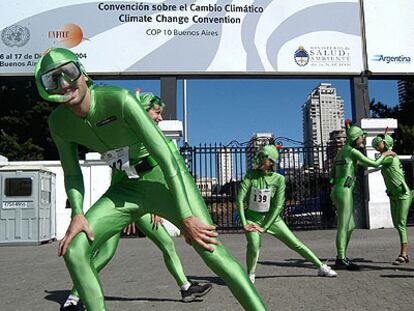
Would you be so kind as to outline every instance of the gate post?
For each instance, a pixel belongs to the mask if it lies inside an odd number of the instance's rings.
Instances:
[[[368,90],[368,77],[364,72],[361,76],[351,78],[351,94],[352,114],[353,122],[356,124],[361,125],[361,119],[369,117],[370,113]],[[354,192],[354,202],[355,220],[357,228],[367,228],[366,218],[367,202],[369,199],[368,194],[368,184],[367,177],[362,174],[357,174],[360,183],[357,183],[357,191]]]
[[[161,96],[162,100],[166,103],[166,108],[165,106],[163,114],[165,117],[165,119],[172,120],[177,120],[177,77],[173,76],[160,77],[161,89]]]
[[[392,228],[393,226],[390,209],[390,202],[388,197],[386,194],[386,188],[383,179],[379,170],[372,169],[368,171],[368,186],[366,190],[367,194],[365,197],[367,209],[366,212],[368,229],[387,228]],[[390,130],[387,132],[391,135],[398,126],[398,123],[396,119],[362,119],[361,122],[362,129],[367,131],[367,144],[366,146],[367,156],[373,160],[378,153],[372,146],[372,140],[379,134],[383,134],[386,127]]]

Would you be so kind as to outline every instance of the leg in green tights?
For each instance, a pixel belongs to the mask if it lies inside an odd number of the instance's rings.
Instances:
[[[129,223],[146,213],[154,213],[172,222],[180,228],[180,222],[176,216],[173,208],[169,208],[173,201],[165,182],[160,167],[155,167],[150,171],[143,174],[140,179],[125,179],[111,187],[105,195],[85,214],[90,226],[95,235],[95,240],[89,244],[85,234],[81,233],[71,243],[65,256],[65,260],[75,285],[79,292],[81,298],[89,311],[104,310],[102,289],[97,276],[97,271],[90,261],[93,253],[108,239],[119,232]],[[227,252],[223,245],[214,246],[215,250],[213,254],[192,243],[196,250],[209,267],[219,276],[223,279],[245,310],[267,310],[239,263]],[[196,187],[190,174],[186,173],[184,177],[184,181],[192,207],[193,214],[206,223],[211,224],[211,220],[203,200],[198,191],[194,191]]]
[[[305,245],[299,240],[287,226],[284,221],[279,217],[266,232],[278,239],[291,249],[293,250],[312,263],[318,268],[322,267],[322,263],[316,255]],[[247,271],[249,275],[255,274],[255,271],[259,255],[261,244],[261,237],[259,233],[255,232],[247,232],[246,235],[248,242],[246,255],[247,267]],[[250,223],[252,221],[247,221]]]
[[[339,186],[335,186],[332,192],[332,200],[336,207],[337,211],[337,233],[336,237],[337,257],[339,259],[346,259],[346,252],[351,235],[355,227],[354,215],[353,204],[353,193],[352,188],[341,187]]]
[[[135,223],[144,234],[156,244],[163,254],[164,261],[167,268],[179,286],[181,286],[188,282],[183,270],[181,263],[175,249],[173,241],[169,234],[163,226],[161,226],[157,229],[152,229],[151,217],[150,213],[138,218]],[[118,246],[121,233],[115,235],[102,245],[93,258],[93,262],[98,273],[107,265],[114,255]],[[79,297],[78,291],[74,287],[70,294]]]
[[[118,246],[121,234],[122,233],[118,233],[105,242],[100,248],[94,255],[92,260],[95,268],[98,273],[108,264],[115,254],[116,250]],[[78,297],[79,297],[79,293],[74,286],[71,291],[71,295]]]

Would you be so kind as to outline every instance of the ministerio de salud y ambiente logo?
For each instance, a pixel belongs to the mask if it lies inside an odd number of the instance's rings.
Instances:
[[[300,67],[306,66],[309,62],[309,54],[305,49],[303,46],[299,46],[299,48],[295,51],[294,55],[294,59],[297,65],[302,66]]]

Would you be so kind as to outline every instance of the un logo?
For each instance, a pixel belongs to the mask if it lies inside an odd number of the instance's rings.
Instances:
[[[300,67],[306,66],[309,62],[309,55],[307,51],[305,50],[303,46],[299,46],[299,48],[295,51],[294,55],[294,59],[297,65],[302,66]]]
[[[12,25],[14,26],[7,27],[2,31],[1,38],[4,44],[9,47],[21,47],[23,46],[29,41],[30,37],[30,33],[28,28],[23,26],[17,25]]]

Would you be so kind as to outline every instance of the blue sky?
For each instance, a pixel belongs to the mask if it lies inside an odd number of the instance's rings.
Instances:
[[[226,144],[233,140],[241,142],[248,141],[253,134],[259,132],[272,132],[279,137],[286,137],[303,142],[302,127],[302,115],[301,108],[311,90],[322,82],[331,84],[337,88],[337,93],[344,99],[345,107],[345,117],[351,118],[350,84],[349,80],[343,79],[336,80],[332,79],[317,80],[309,79],[291,79],[287,80],[277,79],[247,79],[239,80],[222,79],[218,80],[187,80],[188,118],[188,132],[189,144],[194,145],[209,143],[221,143]],[[393,106],[398,104],[397,80],[374,80],[369,82],[369,97],[388,105]],[[160,94],[160,85],[159,80],[154,80],[114,81],[102,81],[107,84],[120,86],[135,92],[136,87],[140,87],[142,91]],[[182,104],[182,81],[178,81],[177,108],[178,119],[183,121]]]

